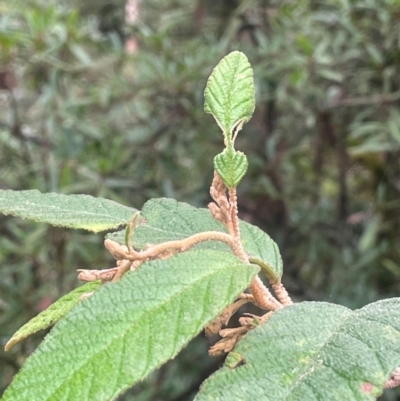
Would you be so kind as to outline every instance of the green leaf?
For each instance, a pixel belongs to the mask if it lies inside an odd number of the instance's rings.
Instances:
[[[228,188],[235,188],[246,173],[248,167],[248,163],[247,158],[243,152],[236,151],[232,148],[228,148],[214,158],[214,167]]]
[[[205,111],[213,115],[229,142],[232,140],[233,131],[238,131],[244,123],[250,119],[254,111],[255,105],[255,93],[252,68],[246,56],[242,52],[234,51],[222,59],[214,69],[208,80],[205,92]]]
[[[78,305],[58,323],[33,355],[27,361],[6,392],[2,401],[59,401],[63,400],[98,401],[114,399],[121,392],[144,378],[153,370],[176,355],[200,330],[228,305],[246,288],[258,270],[254,266],[246,265],[233,255],[211,250],[187,251],[167,260],[157,260],[145,264],[135,271],[127,273],[119,282],[105,284],[91,297]]]
[[[374,303],[354,312],[342,306],[319,302],[306,302],[289,306],[277,312],[263,325],[258,327],[246,335],[235,349],[236,359],[243,358],[244,362],[234,370],[228,367],[224,367],[206,381],[195,401],[268,401],[373,400],[382,393],[384,384],[396,367],[400,366],[400,297]]]
[[[109,229],[115,228],[123,224],[127,224],[137,210],[117,203],[113,201],[101,198],[97,198],[87,195],[67,195],[52,193],[43,194],[36,190],[20,191],[4,190],[0,190],[0,212],[6,215],[10,214],[15,216],[40,222],[48,223],[52,225],[78,229],[83,229],[95,232],[103,231]]]
[[[98,289],[100,285],[100,281],[87,283],[77,288],[59,299],[24,325],[18,330],[14,334],[4,347],[6,351],[10,349],[15,345],[37,331],[45,329],[54,324],[67,314],[66,313],[79,303],[81,295],[87,292],[92,292]]]
[[[185,203],[179,202],[173,199],[162,198],[160,199],[151,199],[144,205],[133,237],[133,247],[139,250],[145,248],[147,243],[156,244],[168,241],[183,239],[200,232],[209,231],[214,231],[227,232],[226,228],[218,221],[213,218],[209,210],[197,208]],[[258,258],[270,265],[275,272],[281,277],[283,272],[283,265],[281,256],[277,244],[265,233],[257,227],[240,220],[241,238],[245,251],[252,257]],[[212,249],[224,251],[231,253],[231,249],[226,245],[219,242],[212,241],[196,245],[196,249]],[[116,233],[110,234],[106,237],[125,245],[125,229]]]

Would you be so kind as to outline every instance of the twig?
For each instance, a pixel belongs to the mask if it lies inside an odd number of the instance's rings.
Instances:
[[[260,307],[266,310],[270,310],[274,311],[282,308],[284,306],[280,302],[275,299],[269,290],[265,286],[257,275],[252,281],[250,285],[250,289],[251,293],[254,297],[255,303]]]
[[[208,241],[219,241],[227,244],[235,255],[241,258],[241,250],[234,239],[228,234],[215,231],[209,231],[195,234],[185,239],[170,241],[155,245],[143,251],[135,251],[133,248],[129,253],[127,247],[109,239],[104,240],[105,246],[114,257],[118,260],[122,260],[122,259],[134,261],[138,260],[145,261],[156,259],[161,259],[170,257],[178,253],[186,251],[200,243]]]
[[[225,225],[228,229],[231,238],[233,238],[235,245],[235,249],[234,253],[245,263],[250,264],[248,256],[245,252],[241,240],[240,229],[238,215],[237,199],[236,188],[229,188],[229,200],[227,204],[226,194],[226,187],[223,181],[216,171],[215,171],[212,185],[210,191],[211,195],[217,204],[210,204],[209,208],[214,217]],[[268,310],[276,310],[282,308],[283,306],[279,301],[275,299],[268,289],[264,285],[259,277],[255,277],[251,283],[250,290],[256,304],[262,308]]]
[[[282,283],[275,283],[277,284],[272,284],[272,288],[273,288],[275,294],[280,302],[285,306],[293,304],[293,302],[290,297],[286,289],[283,285]]]
[[[117,273],[119,267],[115,267],[110,269],[96,270],[78,269],[77,272],[79,272],[78,279],[82,281],[91,282],[95,281],[100,280],[103,282],[110,281],[114,278]]]
[[[122,276],[124,274],[129,270],[133,262],[129,260],[125,260],[118,266],[118,270],[112,280],[112,282],[115,282],[119,280]]]

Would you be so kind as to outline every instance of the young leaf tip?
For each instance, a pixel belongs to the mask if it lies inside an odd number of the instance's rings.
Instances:
[[[228,148],[214,158],[214,167],[228,188],[235,188],[239,183],[243,177],[246,172],[248,167],[248,163],[246,155],[243,152],[237,151],[231,148]]]
[[[234,137],[241,128],[251,117],[255,108],[255,92],[253,74],[251,66],[247,58],[242,52],[234,51],[224,57],[214,69],[208,80],[205,91],[205,112],[212,114],[223,133],[225,137],[225,142],[228,144],[234,141]]]

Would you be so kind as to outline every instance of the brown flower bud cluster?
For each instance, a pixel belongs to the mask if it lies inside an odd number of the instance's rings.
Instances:
[[[242,337],[249,331],[253,329],[261,324],[265,323],[268,319],[274,312],[270,311],[262,316],[258,316],[251,314],[247,314],[239,319],[241,326],[236,328],[231,328],[220,330],[219,335],[223,338],[209,349],[209,354],[212,356],[217,356],[231,351]]]
[[[228,228],[228,232],[232,234],[233,230],[232,223],[232,208],[226,194],[227,189],[223,181],[219,175],[215,170],[214,173],[214,178],[210,190],[210,194],[214,201],[214,202],[209,203],[208,207],[211,213],[215,219],[219,221],[223,224]]]

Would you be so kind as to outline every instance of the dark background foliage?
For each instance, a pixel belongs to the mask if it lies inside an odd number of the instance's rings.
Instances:
[[[240,216],[265,230],[278,242],[284,259],[284,281],[294,300],[325,300],[356,308],[375,300],[398,295],[400,276],[400,175],[400,0],[297,0],[143,1],[126,12],[125,1],[90,0],[84,1],[17,0],[0,3],[0,189],[35,189],[65,193],[85,193],[110,199],[139,208],[151,197],[171,197],[203,207],[209,202],[208,190],[212,177],[212,159],[222,148],[222,137],[212,117],[203,113],[203,92],[208,75],[219,60],[231,50],[243,50],[254,68],[257,99],[256,113],[238,137],[237,147],[248,155],[250,168],[239,188]],[[76,268],[111,268],[113,261],[102,247],[102,236],[46,226],[8,217],[0,217],[0,343],[2,347],[15,330],[55,300],[77,286]],[[207,341],[200,335],[176,358],[118,399],[123,400],[191,400],[201,382],[222,362],[207,356]],[[7,353],[0,351],[0,394],[44,335],[39,333]],[[382,400],[397,400],[395,391],[386,393]]]

